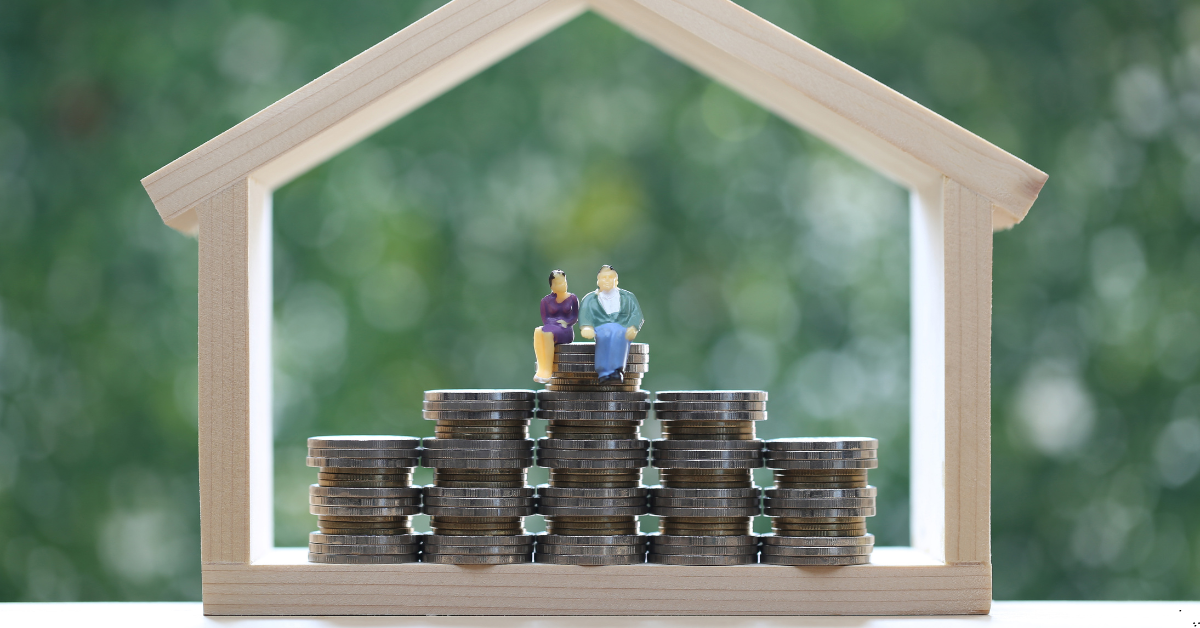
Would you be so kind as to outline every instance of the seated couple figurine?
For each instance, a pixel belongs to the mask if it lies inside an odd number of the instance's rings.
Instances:
[[[644,322],[638,301],[631,292],[618,288],[618,274],[610,265],[603,265],[597,276],[597,289],[584,296],[582,302],[569,292],[565,271],[554,269],[549,276],[551,293],[542,299],[540,308],[543,325],[535,329],[534,346],[537,359],[537,371],[533,379],[540,383],[550,382],[554,367],[555,345],[574,341],[573,325],[579,322],[581,335],[586,339],[595,339],[595,370],[600,382],[621,382],[630,346]]]

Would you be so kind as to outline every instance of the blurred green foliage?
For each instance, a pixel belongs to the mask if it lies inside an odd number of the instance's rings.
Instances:
[[[761,437],[854,433],[881,438],[880,514],[869,523],[883,544],[907,543],[908,291],[907,195],[904,191],[592,14],[585,15],[278,191],[275,202],[277,543],[301,544],[314,523],[305,509],[304,437],[327,432],[432,433],[419,416],[420,391],[432,387],[532,386],[531,334],[549,268],[565,268],[574,292],[588,292],[599,263],[613,263],[642,303],[653,358],[647,388],[753,387],[771,390],[771,420],[760,428]],[[1186,2],[868,1],[830,3],[757,0],[748,8],[1051,174],[1050,181],[1025,223],[995,237],[993,412],[993,537],[996,598],[1186,599],[1200,594],[1200,383],[1200,6]],[[137,180],[435,8],[437,3],[199,2],[118,3],[11,0],[0,4],[0,600],[198,599],[199,591],[196,443],[196,243],[163,227]]]

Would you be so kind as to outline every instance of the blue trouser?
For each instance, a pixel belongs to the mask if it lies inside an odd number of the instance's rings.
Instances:
[[[595,366],[598,377],[603,378],[610,376],[617,371],[624,369],[630,345],[630,341],[625,338],[626,328],[616,323],[606,323],[595,327]]]

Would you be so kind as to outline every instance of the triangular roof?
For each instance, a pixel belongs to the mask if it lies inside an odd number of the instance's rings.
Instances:
[[[761,106],[826,141],[909,189],[925,189],[947,177],[993,202],[993,228],[1007,228],[1023,219],[1047,178],[1044,173],[729,0],[454,0],[141,180],[165,223],[183,232],[197,229],[196,205],[236,182],[250,177],[269,189],[277,188],[589,9],[608,19],[697,70],[725,84]]]

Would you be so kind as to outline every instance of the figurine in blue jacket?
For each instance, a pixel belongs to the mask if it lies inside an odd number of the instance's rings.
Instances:
[[[618,274],[610,265],[603,265],[597,276],[597,290],[585,295],[580,305],[579,321],[581,335],[586,339],[595,339],[595,367],[599,381],[606,382],[622,382],[630,344],[636,337],[644,322],[643,316],[636,297],[629,291],[618,288]]]

